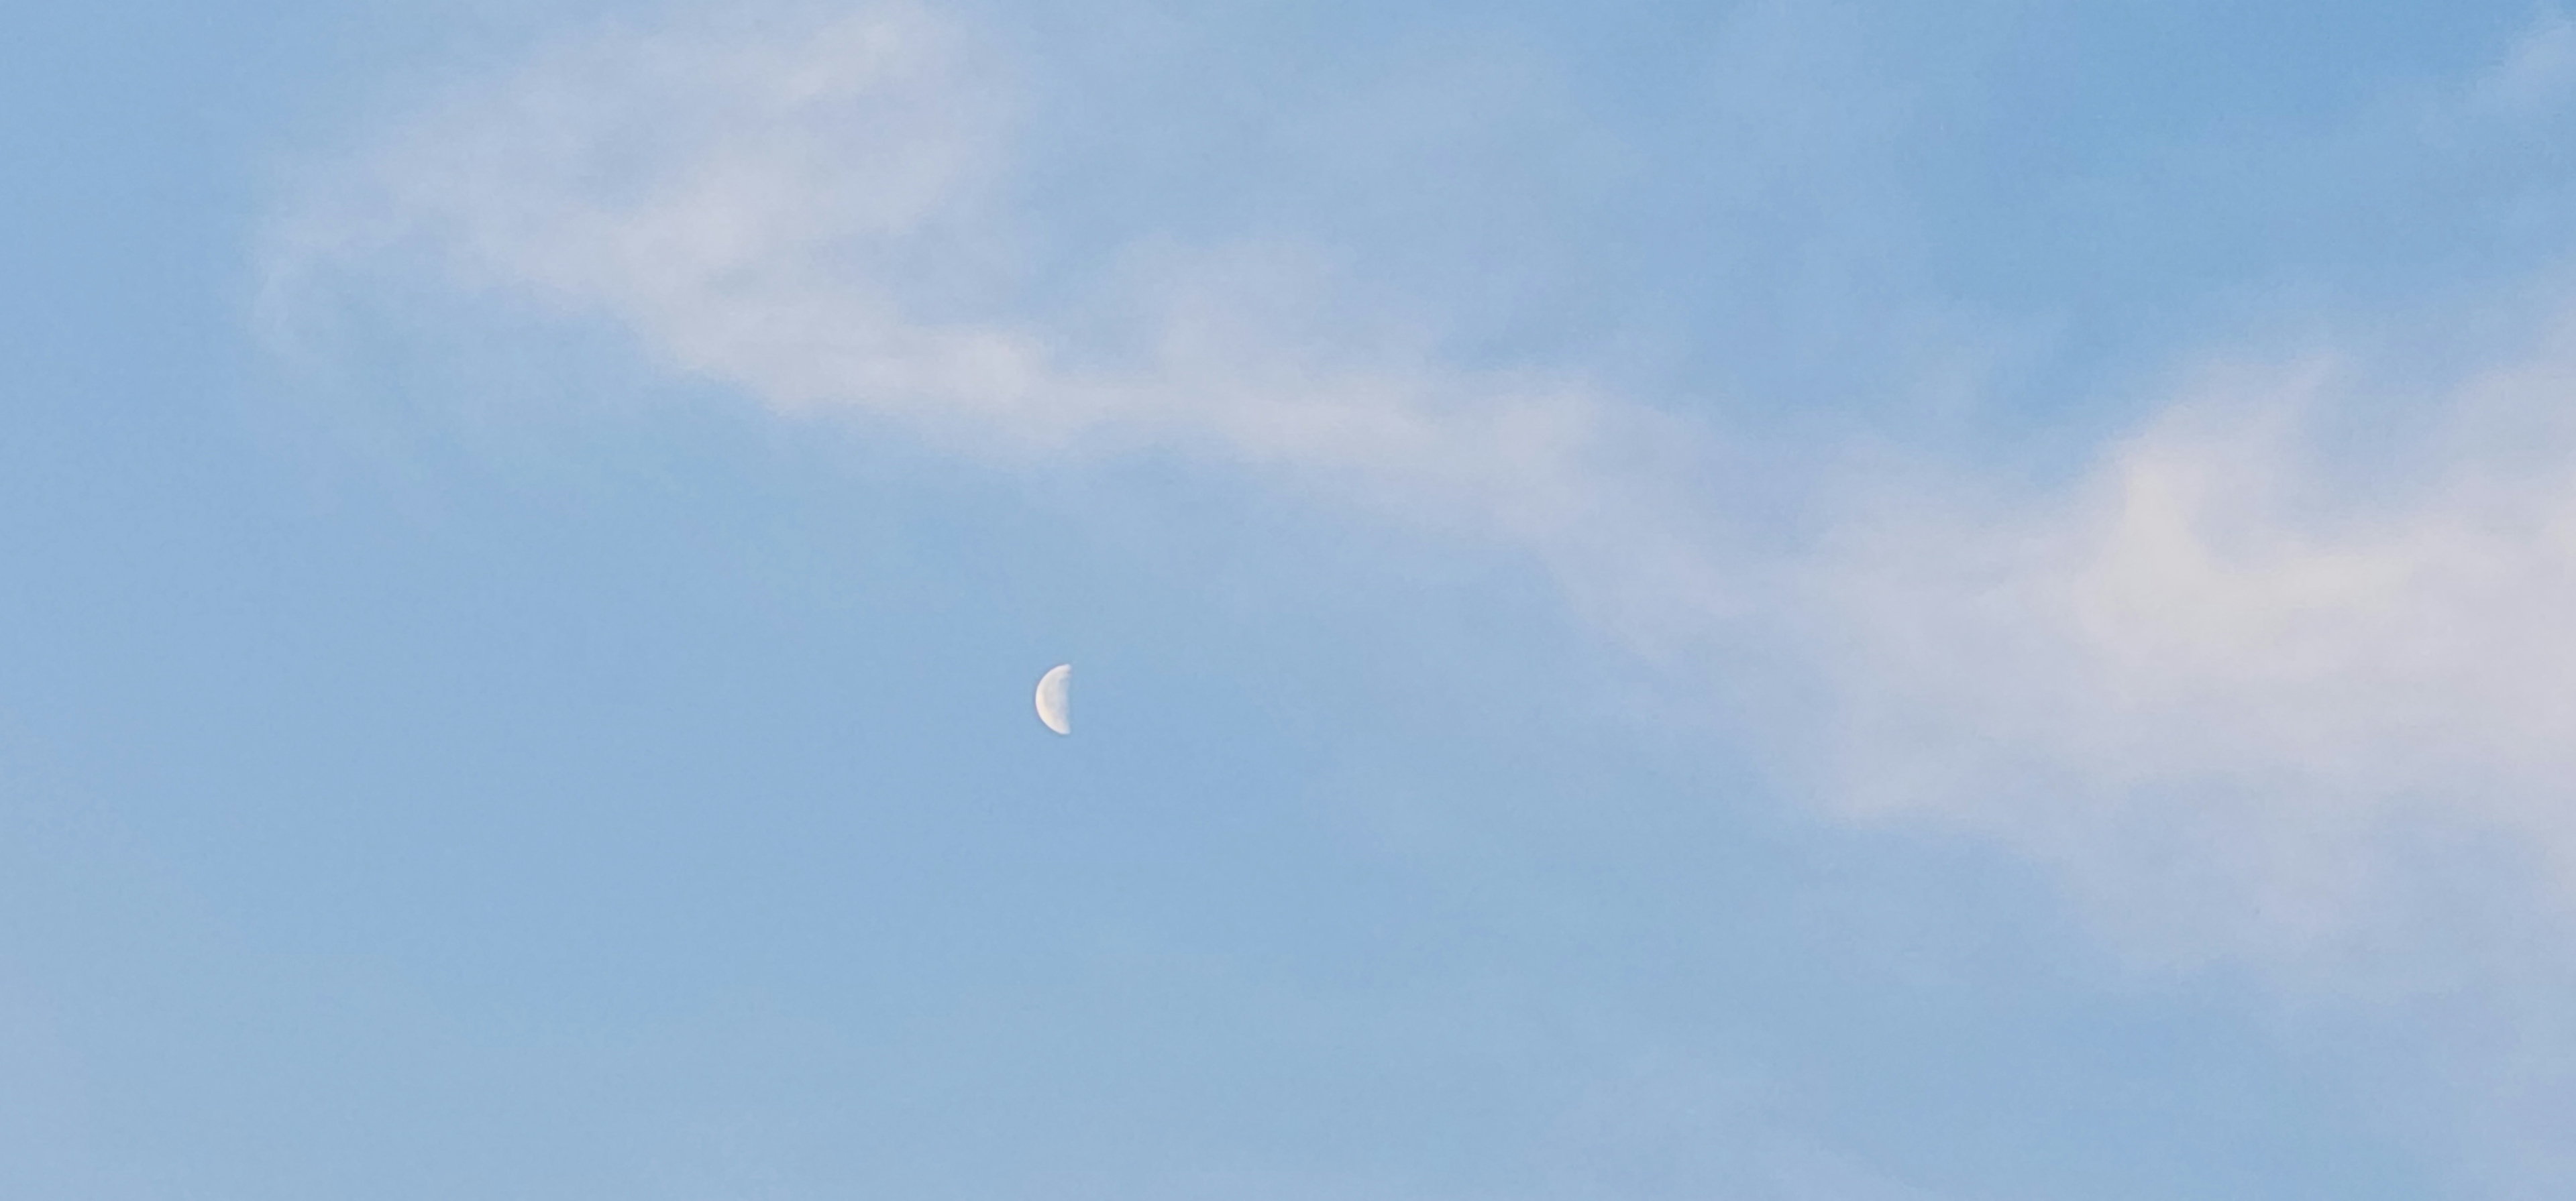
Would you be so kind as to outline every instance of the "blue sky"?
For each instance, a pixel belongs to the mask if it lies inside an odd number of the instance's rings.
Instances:
[[[2576,1111],[2575,747],[2576,395],[2576,24],[2548,5],[1732,4],[406,3],[26,6],[0,18],[0,1193],[33,1198],[2390,1198],[2563,1196]],[[1040,728],[1028,690],[1054,662],[1077,663],[1077,735]]]

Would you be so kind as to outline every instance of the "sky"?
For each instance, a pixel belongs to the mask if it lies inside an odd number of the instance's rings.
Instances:
[[[1166,4],[1157,0],[109,1],[0,9],[0,1194],[35,1199],[846,1198],[1428,1201],[2557,1198],[2576,1183],[2576,285],[2576,18],[2549,3],[2276,3]],[[1038,724],[1031,687],[1073,662],[1076,734]]]

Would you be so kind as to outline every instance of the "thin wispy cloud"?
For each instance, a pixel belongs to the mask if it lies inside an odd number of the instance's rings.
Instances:
[[[2371,932],[2386,870],[2421,824],[2457,822],[2506,832],[2553,881],[2576,881],[2575,636],[2563,618],[2576,600],[2576,445],[2522,418],[2551,411],[2576,381],[2576,362],[2556,345],[2433,399],[2453,414],[2436,445],[2403,453],[2383,471],[2332,470],[2312,424],[2340,389],[2332,362],[2225,373],[2180,395],[2154,425],[2116,444],[2081,482],[2056,494],[1977,498],[1924,487],[1862,490],[1809,570],[1824,615],[1813,634],[1845,697],[1831,756],[1840,802],[1856,813],[1912,812],[1981,829],[2066,866],[2142,927],[2181,937],[2175,950],[2290,952]]]
[[[2490,72],[2478,80],[2470,92],[2470,107],[2488,113],[2517,116],[2545,113],[2563,107],[2576,93],[2576,23],[2556,9],[2543,10],[2528,30],[2514,42]]]
[[[1145,248],[1079,312],[1051,324],[1014,309],[1007,252],[1018,230],[995,196],[1012,148],[1008,90],[950,21],[899,3],[816,19],[619,33],[555,50],[514,75],[462,90],[314,192],[274,227],[264,307],[272,327],[288,331],[331,295],[390,277],[420,277],[618,323],[667,367],[729,386],[784,416],[871,420],[989,462],[1164,452],[1241,465],[1299,488],[1538,552],[1568,584],[1640,638],[1674,637],[1684,620],[1639,602],[1666,595],[1705,605],[1724,585],[1670,512],[1678,462],[1695,454],[1689,428],[1546,371],[1458,371],[1413,341],[1354,320],[1331,258],[1294,243]]]
[[[2407,831],[2424,822],[2503,834],[2546,879],[2576,883],[2576,637],[2576,445],[2545,421],[2576,379],[2576,358],[2557,340],[2435,388],[2413,403],[2453,413],[2439,443],[2402,454],[2411,484],[2394,492],[2334,465],[2307,418],[2335,408],[2368,358],[2337,355],[2203,374],[2071,487],[2035,489],[1932,464],[1828,479],[1802,520],[1823,533],[1803,550],[1751,552],[1717,498],[1725,435],[1559,370],[1465,370],[1373,312],[1329,254],[1288,241],[1142,245],[1083,299],[1039,308],[1017,287],[1013,83],[960,23],[919,5],[890,5],[609,32],[556,46],[511,73],[460,84],[282,210],[268,240],[269,318],[286,329],[355,290],[422,282],[613,323],[668,369],[723,385],[790,420],[856,420],[993,465],[1158,454],[1236,466],[1287,489],[1525,551],[1561,581],[1585,621],[1677,668],[1758,659],[1799,676],[1782,688],[1822,699],[1774,714],[1786,772],[1838,816],[1939,822],[1991,836],[2051,864],[2157,954],[2295,956],[2350,941],[2362,915],[2383,912]],[[2472,95],[2523,107],[2547,101],[2564,22],[2541,24]]]

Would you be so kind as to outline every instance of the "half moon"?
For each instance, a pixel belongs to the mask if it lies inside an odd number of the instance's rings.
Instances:
[[[1035,694],[1035,710],[1041,722],[1058,735],[1069,735],[1071,731],[1069,687],[1071,668],[1068,663],[1055,667],[1044,674],[1038,683]]]

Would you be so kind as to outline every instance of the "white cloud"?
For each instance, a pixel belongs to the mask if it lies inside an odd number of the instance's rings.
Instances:
[[[1285,245],[1138,248],[1119,279],[1068,310],[1037,313],[1019,285],[1009,201],[1012,88],[958,28],[924,8],[898,4],[601,35],[453,93],[283,215],[271,237],[272,312],[290,323],[333,291],[417,277],[615,323],[666,366],[729,386],[787,417],[881,422],[984,461],[1167,452],[1238,465],[1287,486],[1524,549],[1552,568],[1589,619],[1656,654],[1783,658],[1747,639],[1778,636],[1831,698],[1790,741],[1836,813],[1953,822],[2059,864],[2118,921],[2180,954],[2290,953],[2347,940],[2388,898],[2394,838],[2425,823],[2499,833],[2576,880],[2576,692],[2576,447],[2559,428],[2515,424],[2564,407],[2576,358],[2563,344],[2429,400],[2460,415],[2396,491],[2331,471],[2302,416],[2340,404],[2335,362],[2210,377],[2068,491],[2002,495],[1921,471],[1855,485],[1826,506],[1828,535],[1811,552],[1753,555],[1722,531],[1704,476],[1715,459],[1709,433],[1566,377],[1454,368],[1359,300],[1322,255]]]
[[[2562,341],[2518,365],[2473,379],[2431,402],[2450,414],[2432,442],[2383,459],[2377,475],[2335,469],[2317,444],[2314,418],[2343,403],[2331,362],[2217,376],[2188,391],[2152,427],[2110,449],[2084,481],[2061,494],[1980,504],[1917,486],[1867,491],[1802,578],[1819,605],[1809,629],[1842,699],[1830,753],[1843,806],[1852,813],[1902,813],[1963,823],[2060,863],[2143,926],[2187,938],[2173,949],[2295,951],[2369,934],[2356,923],[2388,898],[2393,838],[2427,824],[2461,823],[2506,834],[2562,881],[2576,883],[2576,559],[2576,446],[2553,416],[2576,388],[2576,345]]]
[[[898,3],[599,34],[455,90],[296,199],[270,230],[268,315],[287,328],[346,296],[434,287],[614,324],[661,365],[726,386],[788,419],[866,421],[992,464],[1163,453],[1240,467],[1287,488],[1526,551],[1561,579],[1584,618],[1696,679],[1713,658],[1748,674],[1790,777],[1839,818],[1964,828],[2047,862],[2127,946],[2165,961],[2337,966],[2330,988],[2350,991],[2373,962],[2414,998],[2469,982],[2484,998],[2404,1036],[2448,1043],[2454,1092],[2429,1103],[2507,1157],[2547,1157],[2576,1067],[2558,935],[2576,872],[2576,326],[2488,368],[2396,401],[2364,387],[2376,360],[2355,352],[2204,372],[2069,486],[2042,489],[1932,465],[1875,463],[1817,486],[1811,546],[1755,551],[1727,525],[1708,475],[1724,460],[1712,433],[1561,374],[1458,369],[1351,287],[1327,256],[1297,245],[1140,246],[1093,292],[1046,309],[1025,288],[1012,202],[1013,86],[961,29],[925,8]],[[2486,108],[2528,111],[2564,93],[2575,41],[2544,20],[2475,95]],[[2358,458],[2329,435],[2362,411],[2397,412],[2420,434]],[[2448,942],[2478,962],[2427,969],[2422,949]],[[2511,1180],[2564,1178],[2555,1161],[2506,1171]]]
[[[1641,600],[1682,590],[1697,604],[1717,581],[1670,518],[1672,473],[1633,469],[1689,455],[1695,435],[1677,423],[1541,373],[1455,371],[1400,335],[1401,321],[1348,319],[1355,300],[1324,256],[1291,244],[1137,248],[1123,276],[1055,326],[1014,308],[1012,246],[1018,232],[996,193],[1010,151],[1009,89],[951,22],[901,2],[734,24],[616,33],[547,53],[518,73],[460,91],[292,209],[272,230],[266,309],[286,329],[333,290],[426,271],[467,292],[492,293],[617,322],[668,367],[732,386],[783,415],[884,420],[979,459],[1169,452],[1240,464],[1298,487],[1539,552],[1598,613],[1641,638],[1668,634],[1678,619]]]

